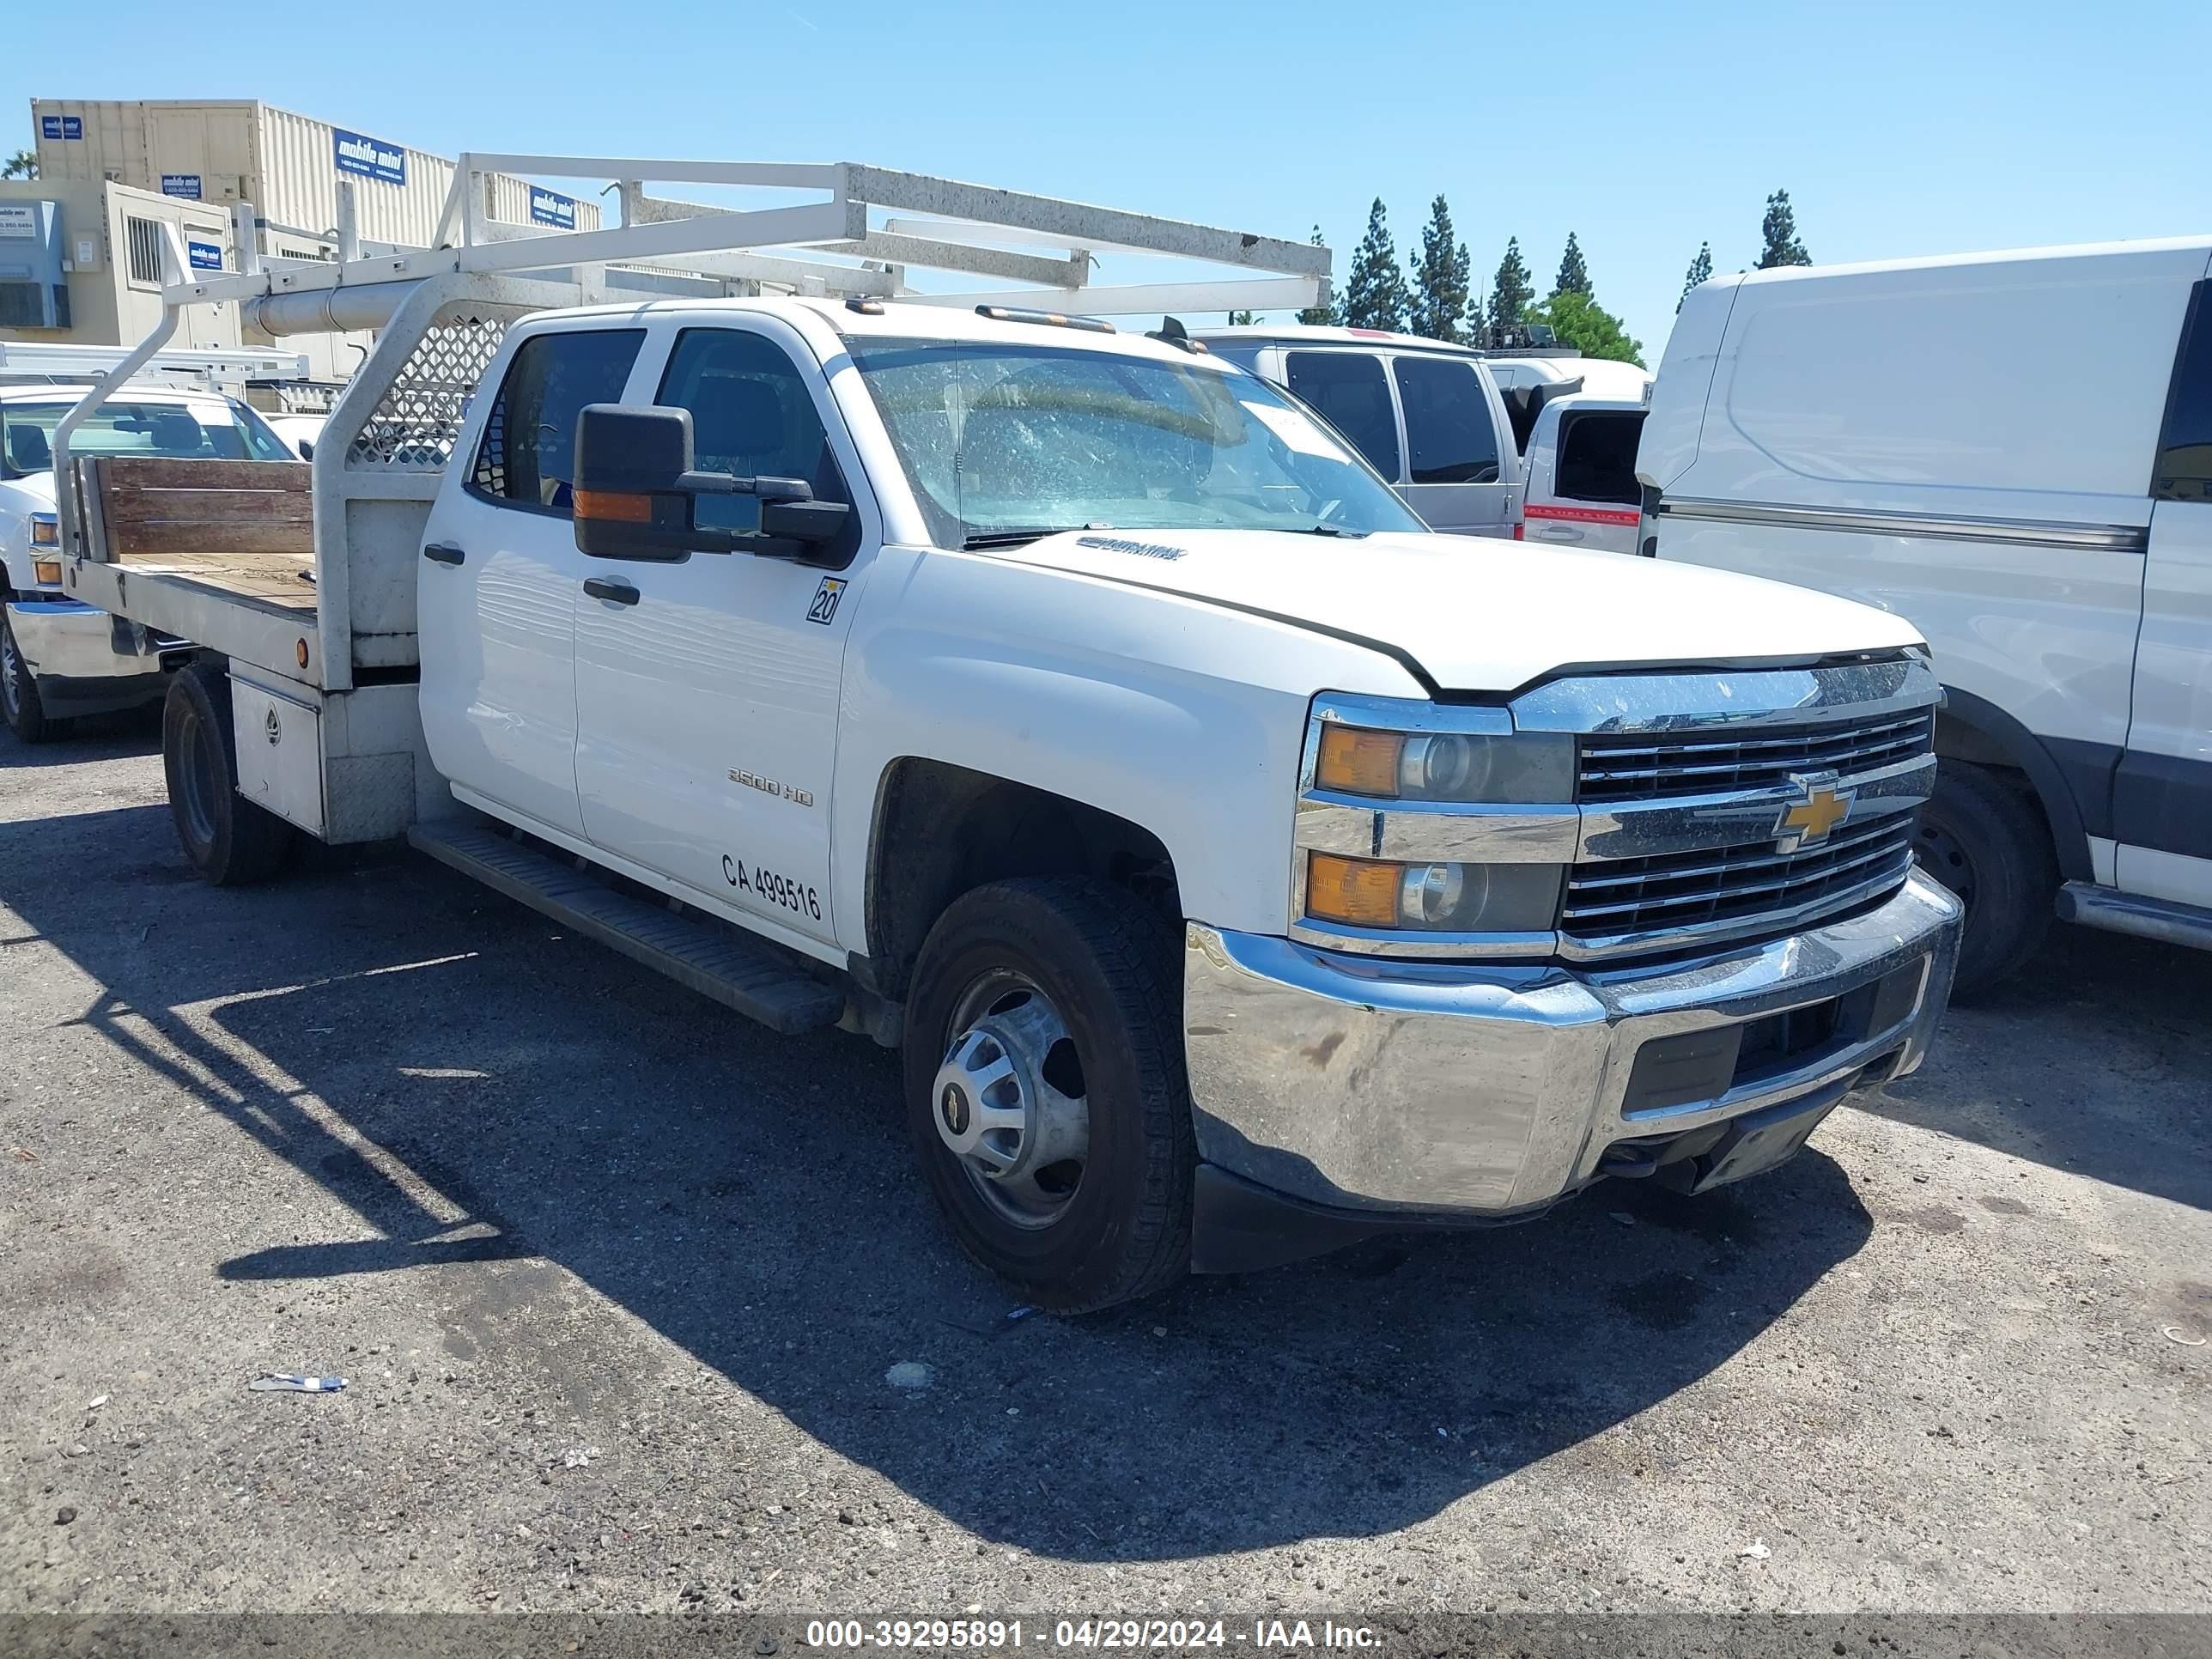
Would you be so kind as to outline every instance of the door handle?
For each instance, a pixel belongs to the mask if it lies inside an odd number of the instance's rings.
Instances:
[[[1539,538],[1549,541],[1565,542],[1577,542],[1583,539],[1584,532],[1571,526],[1554,524],[1540,527],[1536,532]]]
[[[423,558],[433,562],[452,566],[458,566],[463,563],[465,556],[465,550],[457,544],[448,542],[427,544],[422,550]]]
[[[631,584],[614,579],[592,577],[584,580],[583,591],[589,596],[618,605],[635,605],[640,601],[640,591]]]

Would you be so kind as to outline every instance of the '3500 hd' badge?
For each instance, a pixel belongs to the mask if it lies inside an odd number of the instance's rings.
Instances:
[[[806,616],[808,622],[827,626],[830,624],[847,583],[843,579],[825,576],[821,580]]]

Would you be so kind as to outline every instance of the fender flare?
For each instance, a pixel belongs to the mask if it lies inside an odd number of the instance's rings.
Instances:
[[[2063,877],[2069,880],[2094,880],[2088,842],[2093,821],[2108,830],[2111,772],[2118,754],[2105,752],[2102,745],[2081,744],[2075,770],[2087,782],[2091,774],[2102,771],[2103,794],[2085,803],[2077,791],[2075,778],[2047,742],[1999,707],[1970,692],[1946,685],[1946,701],[1937,714],[1938,753],[1942,750],[1941,732],[1947,723],[1968,729],[1994,748],[2027,777],[2051,831],[2057,860]]]

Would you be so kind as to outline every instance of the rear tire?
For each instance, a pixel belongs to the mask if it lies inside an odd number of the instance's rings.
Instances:
[[[3,608],[0,608],[0,710],[15,736],[26,745],[49,742],[61,736],[64,722],[46,714],[35,678],[22,657]]]
[[[187,858],[204,878],[216,885],[242,885],[266,880],[283,866],[294,848],[296,836],[290,823],[236,793],[237,766],[230,690],[222,662],[201,658],[173,675],[167,694],[162,721],[164,766],[173,818]]]
[[[1965,761],[1941,760],[1937,793],[1923,810],[1917,852],[1923,870],[1960,897],[1966,910],[1954,1000],[1967,1001],[1992,989],[2024,967],[2043,942],[2053,916],[2058,872],[2047,826],[2031,797],[2002,774]]]
[[[1195,1151],[1180,1034],[1180,970],[1172,929],[1125,892],[1089,881],[1045,878],[989,884],[957,899],[933,928],[915,969],[903,1060],[910,1133],[930,1186],[963,1248],[1031,1302],[1065,1314],[1087,1311],[1156,1293],[1188,1273]],[[987,1097],[1001,1115],[1019,1109],[1025,1127],[1006,1132],[996,1152],[957,1152],[948,1139],[983,1112]],[[1002,1081],[946,1104],[947,1078],[987,1078],[997,1067]],[[1079,1133],[1052,1126],[1072,1099],[1082,1102]],[[1059,1161],[1030,1164],[1033,1140]]]

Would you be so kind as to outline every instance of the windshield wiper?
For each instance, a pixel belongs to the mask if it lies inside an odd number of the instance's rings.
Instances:
[[[1310,526],[1288,527],[1283,526],[1264,526],[1285,533],[1296,533],[1346,538],[1363,538],[1370,533],[1366,531],[1322,524],[1316,524]]]
[[[1088,527],[1084,526],[1069,526],[1001,530],[975,532],[964,537],[961,544],[963,550],[1016,547],[1047,537]]]

